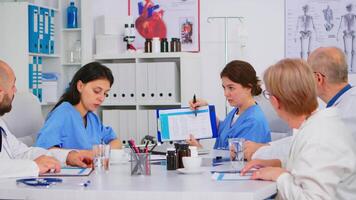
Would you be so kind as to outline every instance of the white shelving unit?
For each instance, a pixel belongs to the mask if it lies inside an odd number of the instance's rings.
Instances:
[[[134,89],[133,95],[127,92],[126,97],[130,95],[129,99],[122,98],[122,94],[116,86],[112,87],[108,97],[102,107],[102,116],[104,124],[112,126],[119,137],[124,143],[130,138],[140,141],[144,135],[151,135],[156,137],[157,133],[157,123],[155,110],[167,108],[179,108],[183,106],[187,106],[194,94],[200,97],[201,85],[200,77],[201,71],[200,67],[201,63],[200,54],[196,53],[179,52],[177,53],[130,53],[118,55],[94,55],[94,59],[99,61],[105,65],[109,66],[114,72],[115,81],[120,85],[120,73],[117,78],[115,71],[121,72],[112,68],[114,67],[129,64],[134,73],[127,73],[127,76],[133,75],[125,78],[130,80],[133,79]],[[154,77],[157,85],[156,92],[147,91],[143,92],[139,82],[142,81],[142,77],[146,76],[140,68],[147,66],[147,73],[156,73]],[[173,95],[170,99],[167,95],[172,91],[159,91],[161,86],[166,85],[174,85]],[[159,63],[161,68],[172,68],[167,72],[178,73],[172,76],[172,75],[153,69]],[[113,103],[112,98],[114,93],[117,93],[117,99]],[[124,88],[130,88],[131,86],[125,85]],[[171,70],[174,65],[175,70]],[[169,82],[174,80],[175,83]]]
[[[74,0],[75,4],[78,9],[78,23],[79,27],[74,29],[68,29],[66,26],[66,20],[67,14],[66,10],[70,3],[70,0],[55,0],[45,1],[41,0],[15,1],[0,2],[0,19],[0,26],[2,27],[0,33],[0,46],[12,48],[0,48],[0,58],[10,64],[14,71],[17,78],[17,87],[19,91],[29,91],[29,60],[30,56],[42,57],[42,72],[53,72],[59,74],[57,97],[61,95],[75,72],[82,64],[92,60],[92,55],[91,50],[87,50],[85,42],[90,43],[90,39],[85,41],[83,38],[87,38],[93,23],[90,17],[90,10],[91,0]],[[53,54],[33,53],[29,52],[29,18],[28,7],[31,5],[49,9],[54,11],[54,38],[55,42]],[[66,53],[72,48],[73,44],[76,40],[81,40],[81,49],[86,49],[81,54],[81,59],[72,63],[68,62]],[[49,107],[53,106],[54,102],[43,102],[43,109],[48,111]],[[87,30],[80,27],[84,24],[86,24]],[[82,13],[82,8],[85,9]]]

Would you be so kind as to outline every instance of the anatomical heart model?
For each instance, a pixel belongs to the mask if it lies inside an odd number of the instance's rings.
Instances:
[[[146,0],[143,2],[139,2],[138,5],[139,17],[136,19],[135,24],[138,33],[144,38],[154,38],[152,37],[166,38],[167,36],[167,29],[166,24],[163,19],[164,10],[160,9],[160,7],[158,4],[154,4],[151,0]]]

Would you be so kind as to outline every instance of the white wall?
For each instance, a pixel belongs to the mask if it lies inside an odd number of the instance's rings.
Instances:
[[[265,68],[284,57],[284,0],[275,0],[271,1],[257,0],[200,0],[200,21],[201,27],[200,31],[201,41],[202,67],[202,98],[208,99],[209,103],[216,105],[219,116],[224,117],[225,99],[223,95],[219,73],[225,64],[224,43],[224,23],[221,19],[207,23],[207,17],[212,16],[240,16],[244,17],[243,21],[248,33],[247,47],[241,50],[238,35],[238,29],[241,24],[238,20],[233,20],[229,21],[229,35],[230,39],[228,43],[229,47],[228,49],[229,53],[228,60],[237,59],[242,59],[251,63],[255,68],[258,74],[262,74]],[[123,0],[102,0],[100,1],[93,1],[93,17],[101,15],[122,18],[126,17],[127,11],[127,1]]]
[[[208,99],[210,103],[217,105],[217,109],[219,116],[223,117],[225,102],[219,74],[225,64],[224,29],[224,20],[217,20],[207,23],[207,17],[216,16],[239,16],[244,17],[243,22],[248,34],[246,46],[242,51],[240,47],[240,41],[238,37],[238,27],[242,25],[237,19],[229,20],[229,36],[228,49],[229,53],[228,60],[241,59],[250,62],[255,68],[259,75],[270,65],[284,57],[284,0],[265,1],[259,0],[201,0],[201,50],[203,61],[202,81],[204,98]]]

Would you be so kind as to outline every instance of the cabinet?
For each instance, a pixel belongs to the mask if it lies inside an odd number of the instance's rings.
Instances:
[[[201,85],[200,76],[201,72],[200,67],[201,65],[200,54],[196,53],[178,52],[180,53],[150,53],[114,55],[96,55],[94,58],[110,68],[114,75],[114,83],[105,101],[102,106],[102,115],[103,123],[112,127],[124,144],[130,138],[140,141],[146,135],[157,136],[157,130],[156,109],[173,108],[179,108],[183,106],[187,106],[194,94],[200,97]]]
[[[90,7],[91,0],[82,1],[80,0],[73,0],[78,9],[78,20],[79,28],[75,29],[66,29],[66,10],[71,0],[52,0],[50,1],[30,0],[20,2],[14,1],[0,3],[0,26],[2,30],[0,33],[0,42],[1,46],[9,48],[0,48],[0,58],[9,64],[13,69],[17,78],[16,85],[19,91],[28,91],[32,86],[35,81],[38,88],[42,90],[46,90],[46,86],[42,80],[42,73],[51,72],[60,75],[54,88],[49,88],[57,91],[51,93],[56,96],[51,102],[47,102],[44,98],[39,97],[42,102],[43,106],[52,105],[57,101],[59,97],[63,92],[74,73],[83,63],[91,60],[91,49],[80,53],[80,59],[76,59],[75,62],[68,63],[67,52],[72,49],[75,42],[81,40],[80,49],[85,49],[82,39],[87,37],[80,25],[84,23],[92,23],[90,18],[83,17],[83,15],[88,15],[88,11],[81,12],[82,8],[86,8]],[[39,17],[35,23],[39,23],[39,26],[34,27],[33,21],[30,8],[38,9],[37,13],[41,14],[41,10],[48,11],[49,18]],[[45,41],[44,43],[49,45],[49,52],[45,52],[40,50],[32,50],[37,47],[32,45],[35,43],[42,44],[41,41]],[[31,35],[31,29],[35,29],[36,33],[39,34],[43,32],[48,35],[47,42],[43,37]],[[89,30],[93,26],[87,26]]]

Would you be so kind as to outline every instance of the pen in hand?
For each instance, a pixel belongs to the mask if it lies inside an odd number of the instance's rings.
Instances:
[[[196,100],[196,96],[194,93],[193,98],[193,103],[194,105],[197,101]],[[197,109],[196,107],[194,111],[195,117],[197,117]]]

